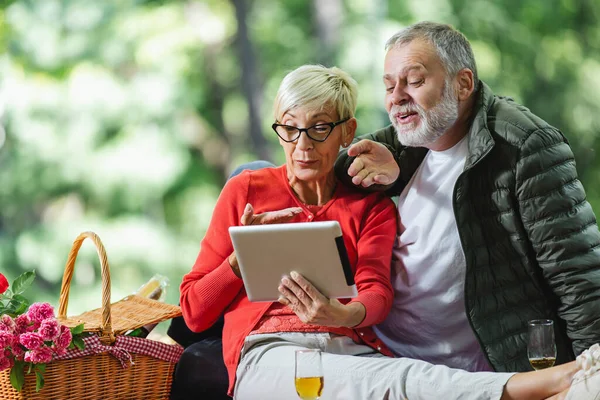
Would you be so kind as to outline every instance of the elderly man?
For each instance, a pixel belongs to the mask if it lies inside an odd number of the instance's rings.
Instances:
[[[554,320],[558,363],[566,362],[600,339],[600,235],[595,217],[577,175],[573,154],[563,134],[511,99],[497,96],[479,79],[471,46],[461,33],[446,25],[422,22],[401,30],[387,41],[384,71],[385,103],[392,125],[362,138],[338,158],[337,169],[338,177],[356,185],[383,188],[391,195],[397,195],[400,224],[393,263],[394,306],[386,321],[378,326],[377,334],[396,354],[473,371],[524,371],[530,369],[527,353],[527,321],[541,318]]]

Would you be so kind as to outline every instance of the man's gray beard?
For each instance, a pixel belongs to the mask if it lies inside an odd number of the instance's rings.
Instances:
[[[423,147],[436,141],[455,123],[458,117],[458,100],[454,94],[452,88],[452,81],[446,81],[444,87],[442,97],[438,103],[431,109],[427,111],[417,104],[412,104],[408,106],[393,106],[389,113],[389,117],[395,129],[399,141],[402,145],[412,147]],[[400,111],[409,111],[418,112],[420,123],[416,128],[412,129],[404,127],[398,124],[395,115]]]

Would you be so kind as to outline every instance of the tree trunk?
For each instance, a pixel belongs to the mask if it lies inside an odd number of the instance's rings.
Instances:
[[[228,150],[227,155],[217,164],[212,165],[218,169],[220,176],[224,178],[222,182],[224,185],[228,172],[232,149],[231,146],[231,135],[227,130],[223,118],[223,113],[225,96],[224,89],[216,79],[206,79],[209,87],[208,92],[209,102],[213,107],[215,111],[211,117],[211,122],[214,127],[216,132],[223,141]],[[217,67],[215,63],[219,53],[223,50],[223,44],[212,45],[207,47],[202,58],[205,65],[204,66],[207,76],[215,76]],[[201,148],[196,150],[201,152]]]
[[[232,0],[233,6],[234,4],[237,23],[237,29],[236,44],[239,56],[241,67],[241,86],[248,105],[249,126],[248,129],[253,149],[260,159],[272,161],[269,149],[265,138],[262,133],[261,108],[263,93],[262,82],[258,73],[255,53],[248,33],[247,18],[248,13],[247,0]]]

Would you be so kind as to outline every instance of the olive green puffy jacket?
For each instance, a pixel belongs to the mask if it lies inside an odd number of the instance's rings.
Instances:
[[[577,175],[573,153],[561,132],[510,99],[494,95],[486,85],[481,83],[469,140],[469,150],[463,173],[458,177],[453,194],[454,211],[466,262],[465,302],[468,318],[479,342],[496,371],[530,371],[527,354],[527,320],[543,318],[554,319],[556,326],[557,364],[568,361],[594,343],[600,342],[600,235],[595,217]],[[401,176],[389,192],[390,196],[399,194],[421,162],[428,149],[400,146],[392,126],[388,127],[363,137],[384,143],[391,150],[400,166]],[[346,170],[352,160],[343,152],[336,164],[336,172],[341,179],[348,183]]]

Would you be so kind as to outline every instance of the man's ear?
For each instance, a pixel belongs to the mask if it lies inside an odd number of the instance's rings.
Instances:
[[[456,77],[458,85],[458,97],[459,101],[464,101],[468,99],[473,92],[475,88],[474,87],[474,79],[473,72],[467,68],[463,68],[457,73]]]
[[[357,127],[357,121],[354,117],[350,119],[344,124],[345,126],[345,131],[343,137],[343,142],[349,145],[352,141],[354,139]]]

